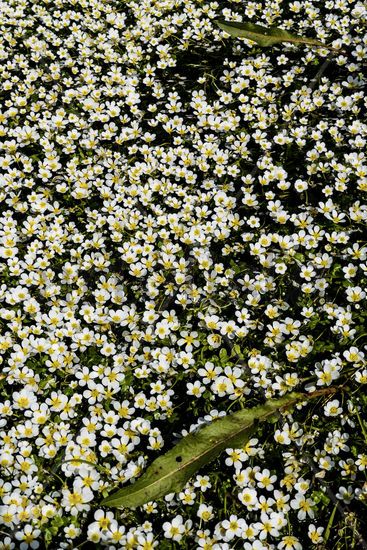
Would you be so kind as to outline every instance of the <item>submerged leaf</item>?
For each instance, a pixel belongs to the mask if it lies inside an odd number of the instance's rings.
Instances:
[[[223,451],[229,447],[242,447],[250,438],[259,423],[277,418],[281,411],[294,405],[298,402],[307,399],[309,396],[303,394],[293,393],[278,399],[269,401],[263,405],[254,408],[241,410],[237,412],[215,420],[210,424],[185,437],[174,447],[162,456],[156,459],[136,482],[110,495],[100,503],[105,506],[134,508],[152,500],[156,500],[169,493],[180,491],[191,477],[203,466],[215,459]]]
[[[285,30],[274,27],[266,27],[249,22],[233,22],[222,20],[215,20],[216,24],[227,33],[236,38],[241,37],[251,40],[263,47],[270,46],[274,44],[285,42],[307,44],[326,48],[329,47],[317,40],[307,38],[295,35]]]

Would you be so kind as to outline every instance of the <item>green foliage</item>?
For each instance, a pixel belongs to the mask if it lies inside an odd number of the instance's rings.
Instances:
[[[274,27],[266,27],[249,22],[232,22],[224,20],[215,20],[218,27],[235,38],[245,38],[255,42],[262,47],[266,47],[285,42],[297,44],[305,44],[320,47],[331,49],[330,48],[318,40],[302,37],[291,33],[285,30]]]
[[[229,358],[227,351],[225,348],[221,348],[219,352],[219,356],[221,364],[224,365],[228,362]]]
[[[52,548],[55,538],[58,534],[59,530],[64,526],[68,524],[68,518],[59,516],[55,516],[45,530],[45,536],[44,534],[45,542],[45,546],[48,550],[48,548]]]
[[[331,532],[333,525],[337,509],[338,509],[338,506],[339,505],[335,504],[331,514],[329,520],[327,527],[325,531],[324,538],[324,543],[326,544],[328,541],[330,537]]]
[[[152,500],[158,499],[169,493],[180,491],[191,477],[203,466],[211,462],[223,451],[229,447],[241,447],[248,441],[259,423],[276,418],[282,410],[290,407],[300,401],[309,397],[303,394],[293,393],[279,399],[271,400],[264,404],[250,409],[245,409],[219,419],[182,439],[177,445],[162,456],[155,460],[139,480],[135,483],[120,490],[104,499],[101,504],[105,506],[134,508]]]

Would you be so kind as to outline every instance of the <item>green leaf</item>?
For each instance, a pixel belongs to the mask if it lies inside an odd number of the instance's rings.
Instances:
[[[241,37],[255,42],[263,47],[271,46],[278,43],[287,42],[298,44],[307,44],[327,48],[329,47],[319,41],[295,35],[285,30],[274,27],[266,27],[249,22],[233,22],[222,20],[216,20],[215,22],[219,28],[223,30],[227,33],[236,38]]]
[[[323,542],[326,544],[330,536],[331,531],[333,524],[336,512],[338,508],[338,504],[337,502],[334,506],[334,507],[330,516],[328,524],[323,538]]]
[[[243,358],[243,355],[242,350],[240,345],[236,344],[232,347],[232,354],[234,357]]]
[[[321,505],[326,506],[329,504],[330,500],[330,499],[324,492],[320,490],[321,491],[314,491],[311,496],[316,505],[320,504]]]
[[[185,437],[173,448],[153,462],[142,476],[133,484],[123,488],[104,499],[100,504],[105,506],[134,508],[152,500],[156,500],[169,493],[180,491],[191,477],[203,466],[211,462],[228,447],[238,448],[243,446],[250,438],[259,423],[277,418],[282,411],[311,396],[293,393],[278,399],[269,401],[265,404],[251,409],[245,409],[215,420],[210,424]]]
[[[228,360],[228,354],[225,348],[221,348],[219,352],[219,356],[220,360],[222,363],[226,363]]]
[[[61,527],[67,524],[67,518],[59,516],[55,516],[51,521],[49,525],[46,528],[44,533],[44,537],[45,545],[46,549],[50,548],[50,544],[53,542],[59,531]]]

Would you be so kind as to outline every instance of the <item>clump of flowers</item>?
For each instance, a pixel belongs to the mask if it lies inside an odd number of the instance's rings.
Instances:
[[[187,547],[223,550],[238,547],[254,550],[316,548],[322,543],[338,549],[360,544],[367,495],[365,433],[367,247],[363,230],[367,219],[366,99],[366,6],[360,0],[313,2],[164,0],[18,2],[7,0],[1,6],[0,215],[0,498],[1,548],[74,548],[85,543],[101,548],[142,549]],[[336,393],[306,406],[301,405],[274,425],[262,427],[243,449],[230,449],[188,483],[183,491],[134,510],[105,510],[99,504],[110,488],[135,481],[154,458],[186,433],[231,411],[297,390],[309,390],[337,386]],[[323,41],[342,53],[287,44],[265,50],[247,41],[227,39],[213,21],[220,18],[279,26]],[[326,528],[335,505],[334,529]]]

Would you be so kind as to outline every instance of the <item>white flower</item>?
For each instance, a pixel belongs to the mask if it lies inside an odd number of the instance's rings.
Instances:
[[[182,538],[185,528],[183,521],[183,517],[181,515],[177,515],[171,522],[164,522],[163,524],[164,536],[169,539],[179,542]]]
[[[360,286],[356,286],[354,287],[348,287],[346,290],[347,299],[348,301],[353,303],[357,303],[364,299],[366,297],[366,293]]]
[[[244,488],[238,495],[239,500],[242,502],[249,511],[255,510],[258,508],[258,504],[257,491],[254,489],[248,488]]]
[[[311,519],[315,515],[312,507],[315,503],[312,499],[308,498],[303,494],[298,493],[293,500],[290,501],[290,505],[293,510],[298,510],[297,516],[299,520],[304,520],[308,514]]]
[[[222,342],[222,337],[218,334],[212,334],[207,337],[208,344],[213,348],[216,349],[220,347]]]
[[[197,475],[194,483],[194,487],[200,488],[201,491],[204,492],[211,487],[212,487],[212,485],[209,480],[209,478],[210,477],[206,476]]]
[[[213,366],[215,365],[211,362],[206,362],[203,368],[198,369],[198,375],[202,377],[202,380],[204,384],[208,384],[217,378],[217,374],[218,375],[223,371],[222,367],[218,366]]]
[[[164,319],[156,324],[155,331],[156,335],[161,339],[163,339],[170,334],[171,329],[170,328],[169,323]]]
[[[354,497],[353,491],[353,487],[349,485],[346,489],[344,486],[341,486],[336,494],[336,497],[341,500],[347,504],[351,502]]]
[[[275,488],[274,487],[273,483],[276,481],[277,477],[276,475],[271,475],[269,470],[268,469],[264,469],[263,471],[255,473],[255,478],[257,481],[257,486],[261,488],[265,488],[266,490],[271,491]]]
[[[225,540],[229,541],[236,537],[241,537],[244,530],[248,527],[244,519],[238,517],[232,514],[228,520],[222,521],[222,526],[226,531],[225,536]]]
[[[283,445],[289,445],[291,442],[291,440],[288,433],[284,431],[278,430],[276,430],[274,436],[275,441]]]
[[[339,405],[340,405],[339,401],[336,399],[333,400],[328,402],[324,407],[324,412],[325,416],[338,416],[342,414],[343,410]]]
[[[232,394],[234,390],[234,386],[231,380],[226,376],[218,376],[212,384],[211,387],[212,392],[220,397],[224,397],[223,396]]]
[[[320,544],[323,540],[322,534],[323,534],[324,529],[323,527],[319,527],[317,528],[314,524],[310,524],[308,528],[308,535],[311,540],[312,544]]]
[[[41,532],[39,529],[34,529],[30,524],[24,526],[23,531],[16,531],[15,536],[18,541],[22,541],[19,547],[22,550],[27,550],[28,548],[37,549],[41,544],[36,540],[39,536]]]
[[[37,403],[37,398],[35,394],[31,391],[26,389],[24,389],[19,392],[14,392],[13,395],[14,408],[19,409],[23,409],[23,410],[32,408],[31,407],[31,406]]]
[[[82,487],[79,482],[75,482],[72,491],[68,489],[63,489],[62,492],[63,497],[62,501],[62,505],[66,511],[71,513],[71,515],[76,516],[81,511],[90,509],[88,503],[93,500],[94,496],[92,491],[87,487]]]
[[[255,524],[259,531],[259,540],[263,540],[267,539],[268,535],[275,537],[279,536],[278,524],[278,520],[277,513],[274,517],[273,514],[268,515],[267,513],[262,512],[260,517],[260,521]]]
[[[96,543],[100,542],[101,539],[103,535],[102,536],[102,531],[99,526],[97,522],[94,522],[89,525],[88,526],[87,535],[87,539],[92,542]]]
[[[268,545],[264,545],[261,540],[256,540],[252,542],[245,542],[244,545],[244,550],[266,550],[268,549]]]
[[[187,383],[187,393],[188,395],[192,395],[196,397],[201,397],[205,390],[205,389],[204,385],[203,387],[200,381],[195,381],[193,385],[193,383]]]
[[[64,528],[64,531],[67,538],[73,539],[79,536],[81,530],[77,527],[74,525],[69,525]],[[89,531],[89,526],[88,529]]]
[[[205,523],[214,517],[213,511],[213,507],[205,504],[200,504],[197,512],[197,516],[203,520]]]
[[[276,547],[280,550],[302,550],[302,546],[298,539],[294,536],[290,535],[289,535],[282,537],[282,538],[281,542]]]
[[[229,448],[225,450],[227,451],[226,452],[229,456],[226,458],[225,463],[228,466],[234,466],[234,468],[239,469],[242,467],[242,463],[246,458],[246,454],[240,449],[235,449]]]

